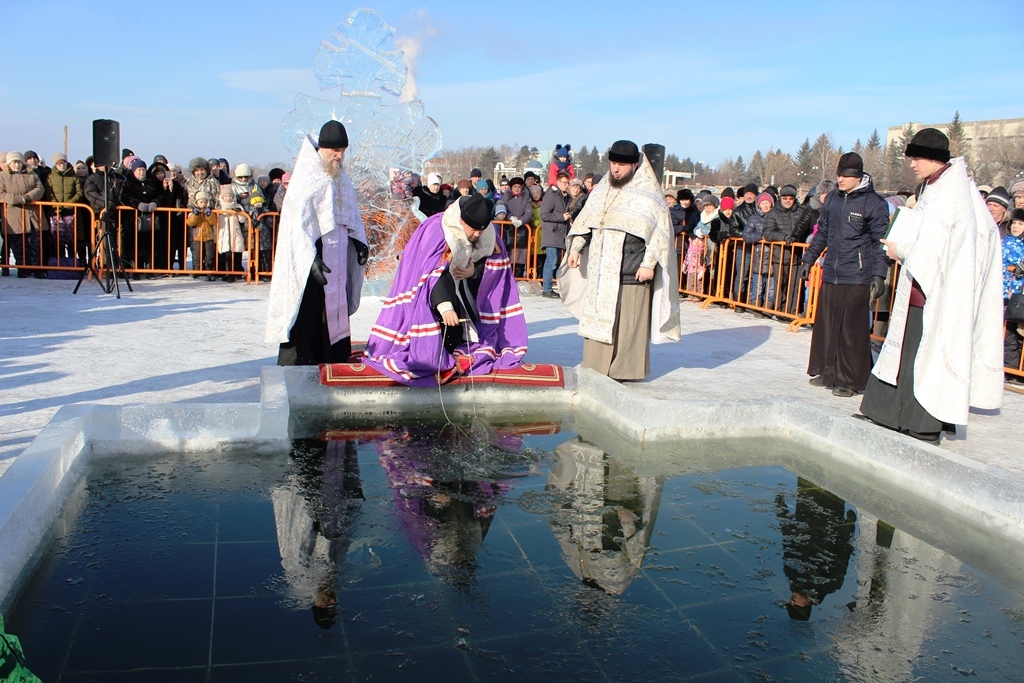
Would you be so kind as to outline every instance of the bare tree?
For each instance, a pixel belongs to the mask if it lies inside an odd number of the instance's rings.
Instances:
[[[974,175],[981,182],[995,186],[1002,185],[1007,187],[1021,178],[1024,167],[1024,138],[1017,136],[1001,135],[983,140],[972,155],[974,159]]]
[[[822,133],[816,140],[811,149],[813,163],[812,170],[815,184],[826,178],[833,177],[838,161],[839,153],[835,147],[831,134]]]
[[[745,182],[754,182],[761,188],[766,184],[765,179],[767,176],[767,165],[766,158],[759,149],[757,150],[752,157],[746,168],[746,171],[743,178]]]

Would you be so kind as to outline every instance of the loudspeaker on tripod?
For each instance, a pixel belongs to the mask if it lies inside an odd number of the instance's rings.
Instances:
[[[94,163],[98,166],[103,166],[110,168],[116,165],[120,160],[119,122],[107,119],[93,120],[93,151]]]
[[[650,163],[658,180],[659,184],[663,184],[665,146],[655,143],[647,143],[642,147],[643,152]]]

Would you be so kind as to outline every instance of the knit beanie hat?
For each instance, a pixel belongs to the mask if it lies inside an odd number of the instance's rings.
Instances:
[[[924,128],[916,133],[904,151],[904,156],[912,158],[920,158],[932,160],[944,163],[948,162],[950,158],[949,143],[948,137],[940,131],[934,128]]]
[[[702,200],[702,205],[705,206],[712,205],[710,206],[718,207],[719,201],[717,197],[710,193],[708,193],[703,195]]]
[[[482,179],[476,182],[475,188],[477,191],[484,190],[489,190],[489,186],[488,186],[486,181]]]
[[[755,203],[756,206],[759,206],[762,201],[767,201],[774,207],[775,200],[771,194],[766,192],[761,192],[757,197]]]
[[[54,166],[59,161],[67,162],[68,160],[67,155],[62,153],[56,153],[51,156],[51,162]]]
[[[1009,189],[1009,193],[1014,197],[1024,195],[1024,180],[1018,180],[1011,185]]]
[[[792,184],[787,184],[782,187],[780,191],[780,197],[791,197],[796,198],[798,195],[797,190]]]
[[[735,193],[732,187],[726,187],[720,194],[720,198],[735,198]]]
[[[125,165],[126,169],[132,172],[138,168],[147,168],[146,162],[137,156],[132,156],[125,161]]]
[[[1010,196],[1006,189],[1002,186],[997,186],[989,193],[986,199],[986,203],[994,203],[1000,205],[1005,209],[1009,209],[1011,201]]]
[[[501,203],[496,203],[494,210],[494,215],[496,216],[499,214],[503,213],[507,215],[508,211],[505,205]]]
[[[6,163],[9,164],[15,161],[18,161],[24,163],[25,160],[23,155],[19,152],[15,151],[7,152],[6,159]]]
[[[722,197],[720,209],[724,210],[731,209],[735,209],[735,202],[734,198],[730,197]]]
[[[759,191],[758,186],[754,183],[749,183],[743,187],[743,194],[751,193],[757,195]]]
[[[439,174],[435,173],[430,173],[427,178],[427,183],[428,189],[432,185],[436,184],[440,185],[442,180]]]
[[[195,202],[202,200],[210,201],[211,197],[206,191],[198,191],[195,196]]]
[[[472,183],[467,179],[460,179],[455,186],[460,189],[472,190]]]
[[[482,174],[479,168],[473,168],[470,174],[470,178],[481,178]]]

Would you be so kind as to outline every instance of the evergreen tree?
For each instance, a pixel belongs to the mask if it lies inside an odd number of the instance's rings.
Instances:
[[[957,109],[946,133],[949,139],[949,144],[951,157],[967,156],[968,152],[965,136],[965,129]]]
[[[891,191],[896,191],[902,189],[907,189],[902,186],[902,173],[904,162],[902,150],[905,148],[895,138],[889,146],[885,156],[884,171],[884,184],[885,188]]]
[[[794,163],[795,163],[798,177],[801,184],[813,184],[818,179],[812,178],[813,156],[808,137],[805,140],[798,149]]]
[[[760,188],[767,184],[764,179],[766,168],[765,158],[761,151],[757,150],[752,157],[745,170],[743,178],[744,183],[755,182]]]
[[[681,160],[673,153],[666,155],[664,162],[665,170],[677,171],[684,170]]]
[[[478,163],[484,179],[492,178],[494,174],[494,170],[496,165],[500,160],[497,150],[493,147],[487,147],[480,155]]]
[[[869,150],[878,150],[882,148],[880,137],[876,128],[869,139],[866,148]]]
[[[521,176],[526,162],[530,160],[530,149],[527,145],[523,145],[516,154],[513,160],[512,164],[516,169],[516,174]]]

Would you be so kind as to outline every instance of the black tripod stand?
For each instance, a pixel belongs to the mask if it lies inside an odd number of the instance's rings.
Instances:
[[[83,269],[73,292],[76,295],[85,278],[89,273],[93,274],[104,293],[116,292],[116,298],[121,299],[121,294],[118,281],[118,276],[122,276],[129,291],[133,291],[111,231],[116,224],[116,218],[112,217],[108,207],[101,212],[100,221],[101,233],[89,260]],[[104,198],[105,206],[110,207],[108,170],[104,169]]]

